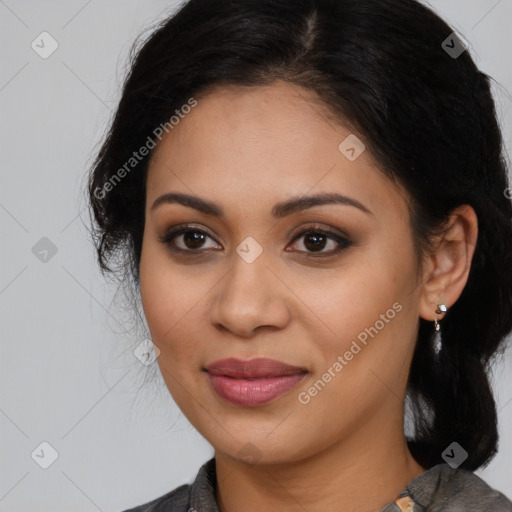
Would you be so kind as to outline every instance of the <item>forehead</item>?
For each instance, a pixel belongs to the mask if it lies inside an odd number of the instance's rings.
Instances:
[[[366,149],[355,160],[349,159],[339,146],[346,141],[356,140],[350,129],[336,121],[313,92],[285,82],[277,82],[271,85],[254,87],[230,86],[219,88],[197,98],[197,104],[187,115],[182,115],[179,121],[158,145],[153,154],[148,171],[147,196],[149,206],[162,193],[175,191],[207,197],[213,196],[236,215],[264,206],[268,212],[277,201],[310,193],[335,192],[356,197],[360,201],[374,206],[373,210],[398,209],[400,217],[407,211],[402,192],[383,175]],[[360,152],[363,146],[356,146],[356,151]]]

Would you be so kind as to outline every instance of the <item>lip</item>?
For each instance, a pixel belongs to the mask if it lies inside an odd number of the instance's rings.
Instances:
[[[293,366],[277,360],[266,358],[257,358],[249,360],[244,360],[233,358],[229,358],[216,361],[205,367],[206,371],[210,374],[215,375],[220,375],[235,378],[249,379],[278,377],[294,375],[308,371],[304,368]]]
[[[246,361],[233,358],[216,361],[205,368],[214,391],[222,398],[235,405],[253,407],[265,404],[281,396],[299,384],[308,373],[306,369],[290,365],[280,361],[266,358],[259,358]]]

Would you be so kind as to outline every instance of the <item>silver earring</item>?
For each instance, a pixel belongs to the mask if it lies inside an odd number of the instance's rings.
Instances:
[[[434,321],[435,332],[434,339],[434,350],[436,355],[438,355],[442,348],[442,339],[441,335],[439,322],[438,322],[437,317]],[[447,309],[445,304],[439,304],[435,313],[440,314],[446,313]]]
[[[443,314],[447,312],[447,308],[445,304],[440,304],[438,305],[437,306],[437,310],[434,312],[437,314]],[[438,332],[440,331],[440,327],[439,323],[437,319],[435,319],[434,322],[434,327],[436,332]]]

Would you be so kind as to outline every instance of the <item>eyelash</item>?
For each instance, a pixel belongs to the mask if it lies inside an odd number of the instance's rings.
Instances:
[[[321,252],[317,253],[304,251],[298,251],[298,252],[307,254],[308,257],[315,258],[324,258],[331,257],[337,254],[351,246],[352,242],[346,238],[335,233],[321,228],[314,227],[310,227],[296,234],[292,240],[292,243],[310,234],[319,234],[325,236],[327,239],[332,240],[339,244],[337,248],[327,252]],[[210,249],[184,249],[178,248],[173,245],[173,239],[186,233],[198,233],[203,234],[210,238],[212,238],[207,232],[193,226],[183,226],[178,228],[169,230],[162,236],[158,237],[159,241],[168,246],[171,251],[182,254],[187,253],[192,256],[200,256],[202,252]]]

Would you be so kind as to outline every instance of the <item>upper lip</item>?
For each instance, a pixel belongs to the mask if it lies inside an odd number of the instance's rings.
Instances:
[[[204,367],[208,373],[215,375],[222,375],[235,378],[266,378],[299,374],[308,372],[303,368],[293,366],[277,360],[266,358],[259,358],[248,360],[242,360],[234,358],[229,358],[216,361]]]

